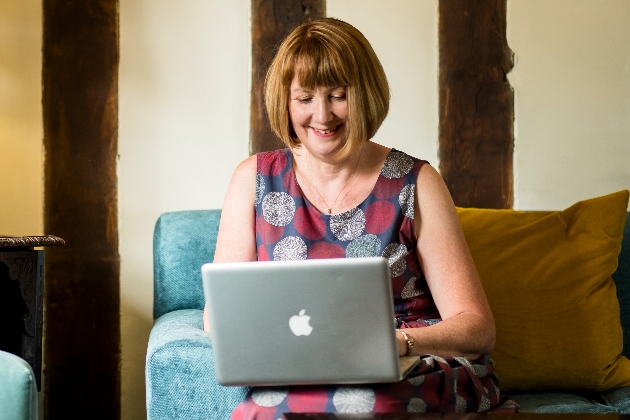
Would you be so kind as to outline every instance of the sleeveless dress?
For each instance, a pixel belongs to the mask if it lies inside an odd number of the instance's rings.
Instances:
[[[415,182],[422,165],[426,163],[394,149],[389,152],[373,190],[360,205],[341,214],[329,215],[319,212],[303,195],[293,169],[293,157],[289,148],[257,154],[256,196],[255,201],[257,255],[259,261],[382,256],[388,259],[391,273],[397,328],[413,328],[429,326],[442,321],[417,260],[414,215]],[[388,412],[424,412],[517,411],[516,403],[501,396],[494,373],[494,366],[488,355],[472,361],[462,357],[448,358],[427,355],[405,380],[393,383],[367,385],[267,387],[252,388],[245,399],[232,413],[232,419],[280,419],[285,412],[332,412],[355,413]]]

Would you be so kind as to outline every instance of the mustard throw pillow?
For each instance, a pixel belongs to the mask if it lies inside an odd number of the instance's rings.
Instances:
[[[630,384],[630,360],[621,355],[623,346],[619,304],[612,276],[617,267],[629,196],[628,190],[609,195],[579,202],[563,211],[551,212],[525,212],[506,210],[458,209],[460,220],[495,318],[497,337],[495,349],[491,354],[503,390],[584,389],[599,391]]]

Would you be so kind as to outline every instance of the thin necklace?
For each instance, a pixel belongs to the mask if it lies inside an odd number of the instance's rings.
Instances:
[[[360,160],[362,156],[363,146],[361,148],[360,154],[352,174],[348,181],[339,193],[332,204],[333,205],[329,205],[324,199],[316,185],[311,171],[310,162],[310,158],[307,154],[307,165],[311,181],[317,193],[322,201],[326,206],[328,214],[331,215],[334,207],[338,199],[343,192],[353,179],[357,171]]]

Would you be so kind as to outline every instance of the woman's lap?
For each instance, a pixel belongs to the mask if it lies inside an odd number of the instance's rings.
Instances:
[[[236,420],[279,420],[284,412],[331,412],[354,413],[413,412],[440,412],[517,411],[517,404],[501,396],[494,373],[494,366],[488,355],[472,361],[462,358],[451,358],[445,359],[434,356],[423,357],[421,364],[411,372],[406,379],[398,382],[384,384],[274,387],[266,388],[253,388],[245,400],[233,411],[232,418]]]

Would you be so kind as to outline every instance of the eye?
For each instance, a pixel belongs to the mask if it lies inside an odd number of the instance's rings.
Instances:
[[[299,97],[295,99],[300,103],[305,104],[311,103],[312,99],[311,97]]]
[[[342,101],[346,99],[346,95],[345,92],[339,92],[341,93],[336,93],[332,95],[331,94],[331,99],[337,101]]]

